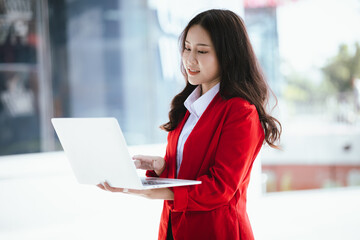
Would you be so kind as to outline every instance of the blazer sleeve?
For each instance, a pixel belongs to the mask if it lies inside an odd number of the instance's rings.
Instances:
[[[209,211],[228,203],[233,197],[245,178],[250,172],[253,162],[263,143],[264,137],[263,129],[260,123],[256,109],[253,105],[240,106],[231,107],[226,116],[215,154],[215,159],[214,163],[210,168],[208,174],[201,176],[196,179],[202,181],[202,184],[193,186],[175,187],[171,189],[174,193],[174,211]]]
[[[155,172],[154,170],[147,170],[146,173],[146,177],[159,177]]]
[[[147,170],[146,173],[146,177],[155,177],[166,178],[168,175],[168,166],[166,156],[163,158],[165,159],[165,163],[166,165],[164,170],[159,177],[154,170]]]

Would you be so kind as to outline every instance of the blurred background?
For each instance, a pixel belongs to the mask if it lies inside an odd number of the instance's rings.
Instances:
[[[279,102],[272,112],[284,125],[280,151],[264,146],[257,160],[249,192],[249,213],[257,239],[360,239],[360,150],[360,14],[360,0],[355,0],[180,0],[0,0],[0,239],[112,239],[156,239],[162,202],[146,200],[103,192],[91,186],[78,186],[50,122],[51,117],[117,117],[132,153],[163,155],[167,134],[158,127],[167,121],[171,99],[186,85],[180,71],[180,59],[178,37],[188,21],[198,13],[211,8],[226,8],[238,13],[244,20],[254,48],[268,81]]]

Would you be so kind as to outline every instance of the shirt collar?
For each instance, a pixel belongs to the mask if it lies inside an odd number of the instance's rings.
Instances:
[[[193,114],[198,118],[200,118],[203,113],[206,109],[212,100],[219,91],[220,85],[220,83],[218,83],[214,86],[204,94],[200,97],[201,88],[200,84],[188,97],[184,103],[185,106],[191,114]]]

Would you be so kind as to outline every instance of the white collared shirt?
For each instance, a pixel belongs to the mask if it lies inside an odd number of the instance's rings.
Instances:
[[[219,92],[220,84],[219,82],[204,94],[200,97],[201,90],[201,86],[198,86],[188,97],[184,103],[185,106],[190,113],[190,114],[185,124],[179,137],[177,148],[177,175],[178,175],[183,156],[184,145],[188,137],[198,121],[210,103],[218,92]]]

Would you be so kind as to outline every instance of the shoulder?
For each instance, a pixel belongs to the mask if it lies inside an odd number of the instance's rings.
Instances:
[[[226,100],[222,100],[222,103],[224,106],[228,115],[231,116],[236,116],[244,118],[248,117],[253,118],[253,117],[258,118],[258,113],[256,107],[248,101],[242,98],[238,97],[234,97]]]
[[[264,133],[260,119],[256,107],[248,101],[239,97],[235,97],[230,99],[225,100],[221,100],[224,111],[220,114],[222,114],[222,123],[221,125],[223,133],[227,133],[232,139],[239,138],[243,138],[247,136],[257,137],[261,139]]]
[[[255,106],[248,101],[242,98],[238,97],[235,97],[231,98],[227,100],[225,100],[227,105],[232,106],[230,107],[248,108],[252,108],[256,109]]]

